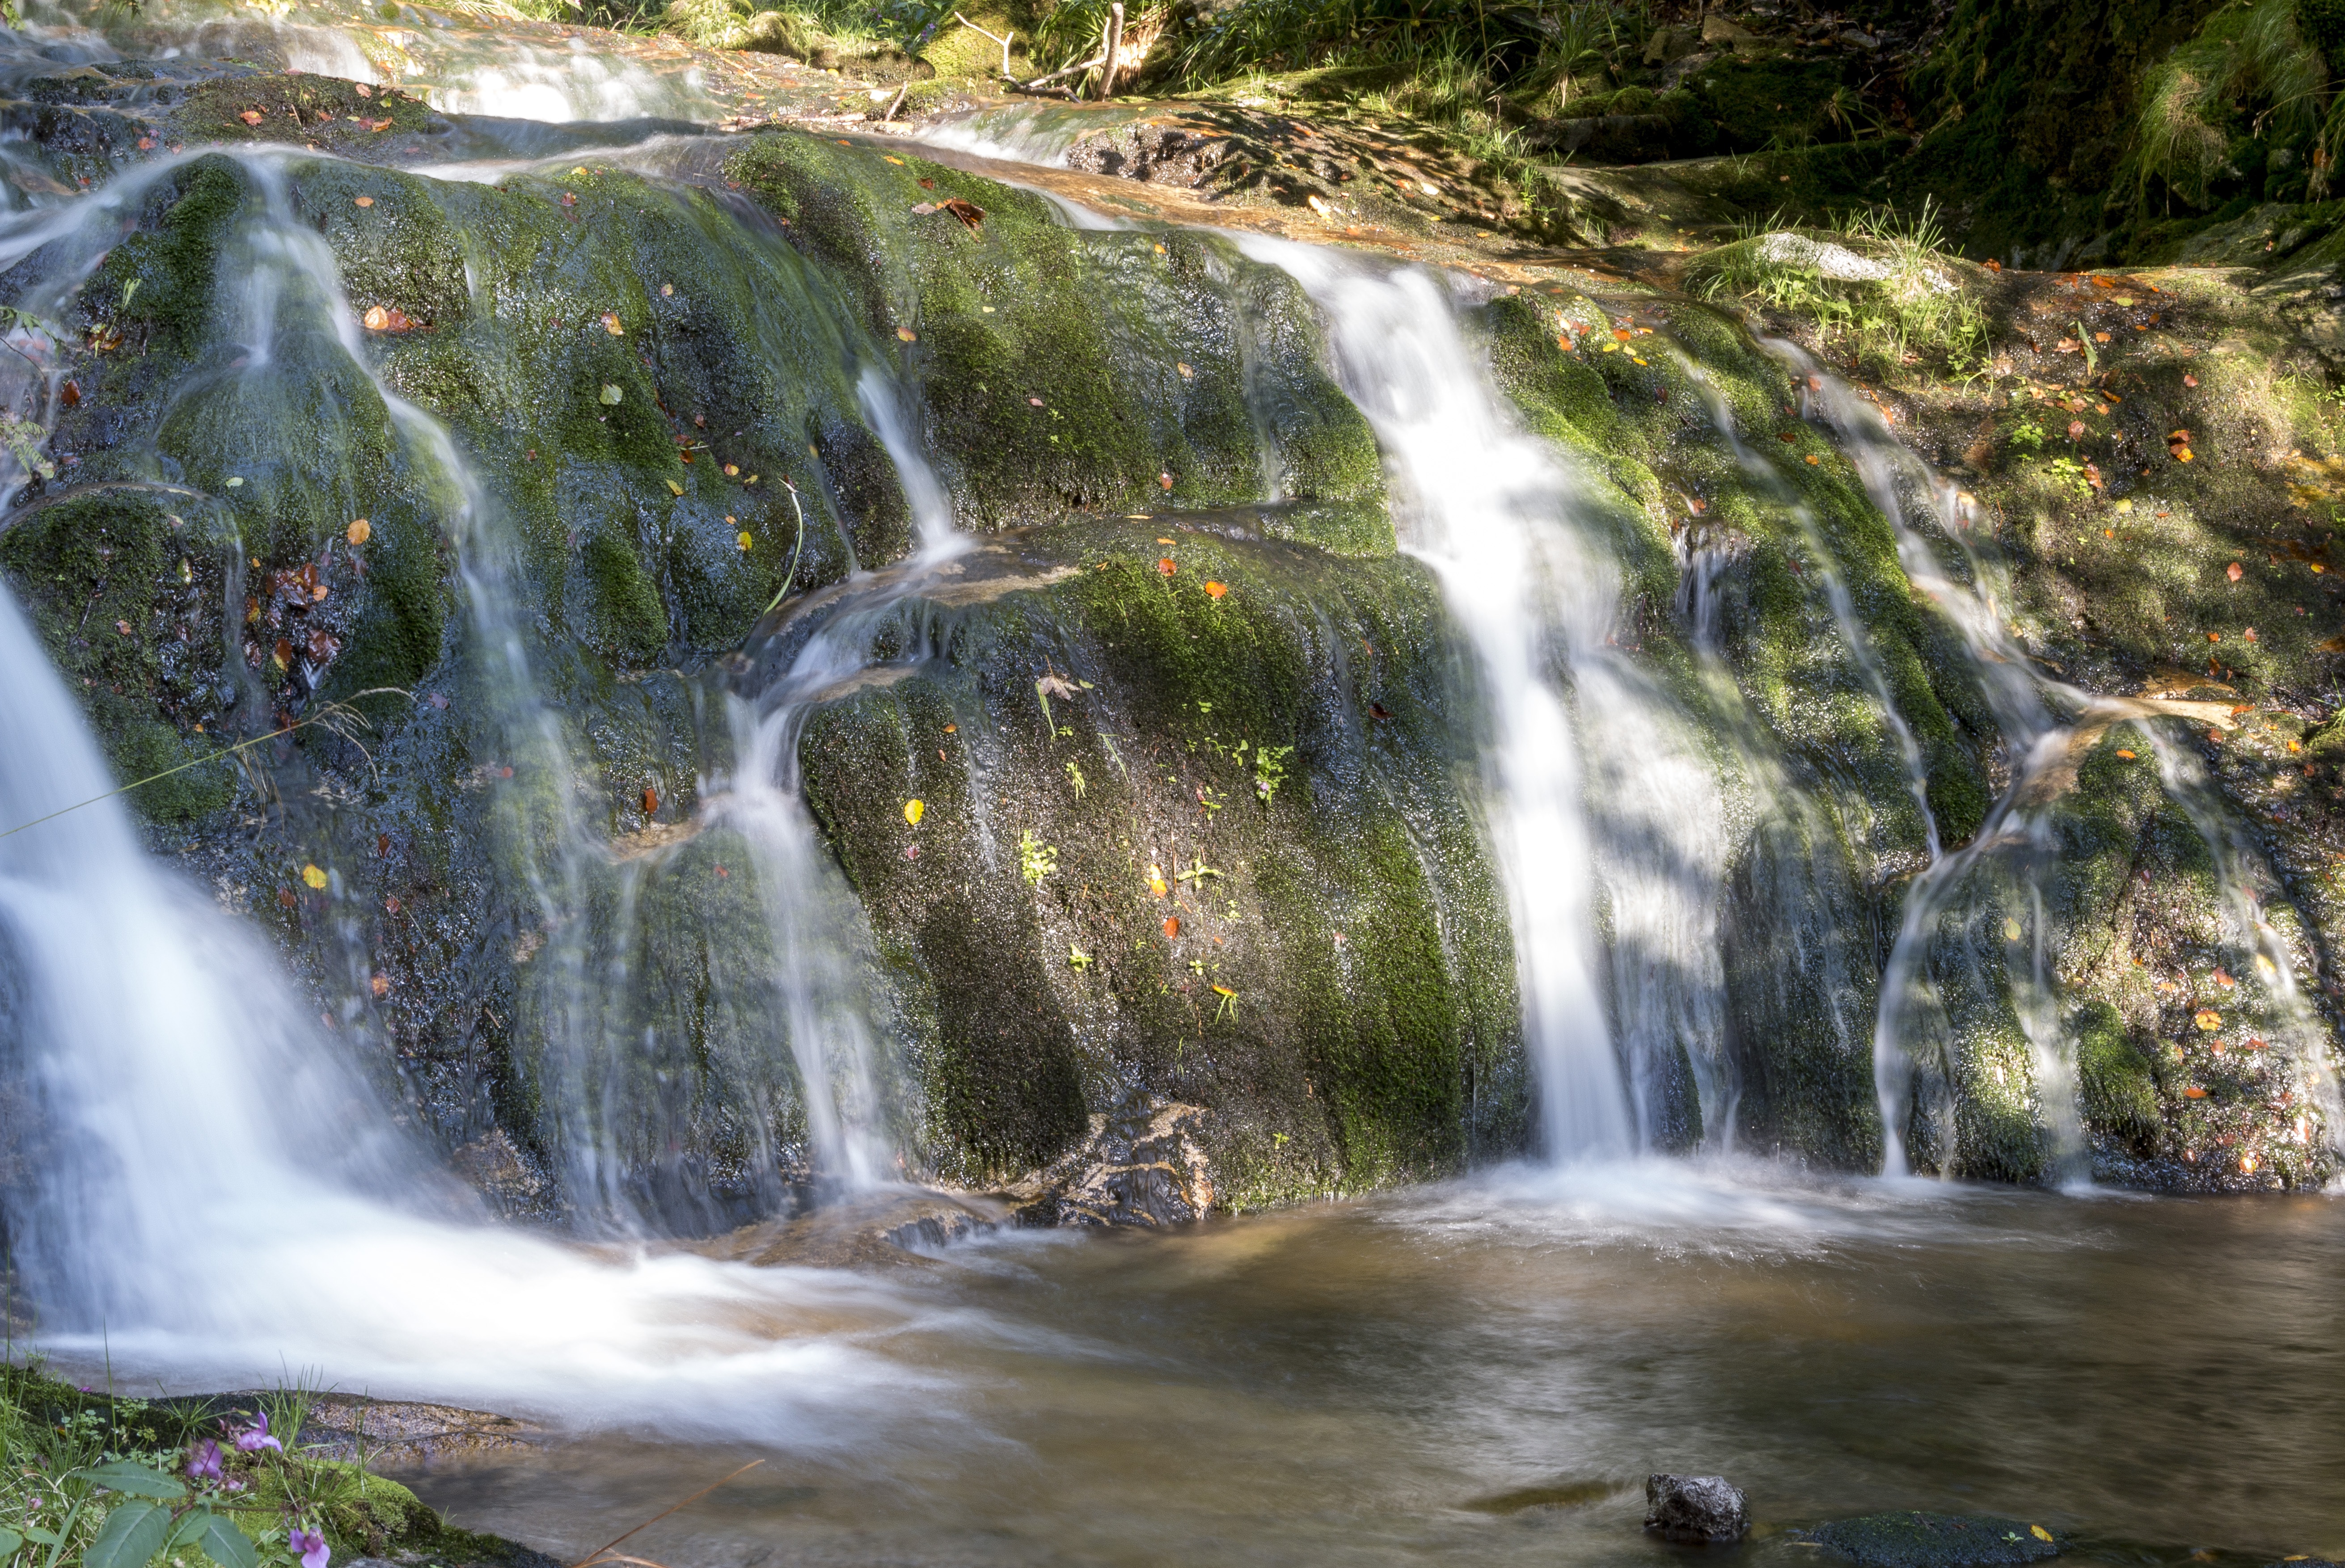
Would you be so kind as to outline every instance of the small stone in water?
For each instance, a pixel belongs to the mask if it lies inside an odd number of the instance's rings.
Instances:
[[[1682,1476],[1653,1472],[1647,1480],[1648,1513],[1644,1528],[1670,1541],[1696,1543],[1731,1543],[1741,1539],[1748,1530],[1749,1519],[1745,1495],[1721,1476]]]

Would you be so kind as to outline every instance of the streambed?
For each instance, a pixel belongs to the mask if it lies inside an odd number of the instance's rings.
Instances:
[[[642,1556],[675,1563],[1657,1563],[1677,1553],[1641,1537],[1642,1477],[1653,1468],[1725,1472],[1748,1490],[1757,1527],[1745,1556],[1774,1565],[1817,1558],[1784,1531],[1833,1516],[1903,1508],[2004,1514],[2047,1525],[2082,1559],[2112,1563],[2253,1562],[2345,1552],[2345,1352],[2339,1350],[2345,1238],[2331,1199],[2182,1200],[1797,1178],[1766,1165],[1647,1163],[1555,1173],[1513,1168],[1406,1194],[1210,1224],[1166,1235],[1004,1232],[884,1277],[895,1310],[838,1332],[888,1372],[790,1442],[751,1445],[604,1434],[403,1475],[455,1521],[580,1555],[752,1457],[763,1466],[630,1543]],[[739,1419],[713,1387],[695,1421]]]

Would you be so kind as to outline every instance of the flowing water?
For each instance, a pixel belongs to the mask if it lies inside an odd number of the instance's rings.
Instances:
[[[1669,1077],[1690,1069],[1698,1087],[1693,1132],[1724,1138],[1731,1098],[1721,1044],[1715,916],[1722,831],[1714,784],[1667,698],[1616,646],[1619,586],[1589,485],[1507,418],[1486,369],[1467,346],[1442,287],[1423,271],[1373,272],[1297,245],[1253,239],[1248,250],[1295,273],[1328,318],[1344,386],[1374,424],[1397,483],[1396,517],[1404,546],[1436,571],[1456,619],[1475,642],[1487,708],[1491,828],[1509,884],[1526,1029],[1538,1073],[1542,1128],[1551,1155],[1564,1160],[1619,1158],[1665,1137]],[[1599,879],[1613,926],[1609,953],[1600,952],[1594,926]],[[1581,735],[1634,738],[1588,748]]]
[[[1835,1515],[1903,1507],[2008,1514],[2079,1539],[2085,1559],[2113,1563],[2254,1563],[2345,1548],[2345,1361],[2332,1286],[2345,1258],[2330,1204],[2096,1200],[1883,1183],[1798,1185],[1765,1167],[1655,1162],[1552,1173],[1519,1170],[1393,1198],[1250,1219],[1162,1238],[1005,1236],[904,1273],[898,1288],[931,1312],[877,1351],[936,1381],[906,1399],[924,1419],[880,1444],[850,1441],[819,1452],[739,1443],[680,1446],[640,1435],[585,1437],[530,1459],[448,1462],[408,1478],[458,1519],[581,1554],[753,1457],[767,1462],[628,1548],[668,1563],[1669,1563],[1680,1554],[1640,1538],[1643,1475],[1654,1469],[1726,1472],[1748,1489],[1762,1535],[1744,1554],[1772,1564],[1815,1558],[1772,1531]]]
[[[1857,966],[1855,944],[1813,925],[1832,887],[1813,852],[1829,829],[1745,716],[1722,763],[1702,741],[1697,703],[1737,710],[1716,637],[1713,590],[1732,559],[1689,550],[1684,602],[1703,670],[1673,686],[1625,649],[1616,500],[1510,416],[1444,281],[1278,241],[1244,248],[1297,278],[1325,317],[1340,379],[1384,449],[1403,546],[1433,572],[1474,656],[1471,732],[1507,892],[1547,1166],[1155,1236],[998,1233],[885,1271],[720,1264],[647,1238],[736,1217],[692,1173],[660,1174],[665,1127],[697,1112],[638,1011],[634,936],[663,864],[610,831],[594,747],[564,711],[581,676],[522,608],[526,547],[450,430],[377,375],[326,242],[292,211],[281,154],[238,154],[262,197],[240,238],[235,359],[209,368],[262,407],[293,363],[327,352],[372,388],[454,554],[468,612],[452,638],[481,754],[523,776],[501,806],[499,849],[533,909],[538,1074],[582,1244],[492,1221],[383,1107],[397,1091],[359,1018],[316,1016],[259,940],[151,860],[120,803],[107,800],[0,839],[0,1035],[38,1143],[8,1235],[71,1362],[107,1353],[134,1379],[219,1387],[299,1367],[339,1388],[510,1409],[549,1423],[544,1452],[437,1466],[412,1479],[462,1522],[581,1553],[750,1456],[766,1466],[638,1543],[673,1563],[1661,1562],[1636,1530],[1647,1470],[1724,1471],[1750,1489],[1770,1562],[1805,1560],[1781,1526],[1881,1508],[1994,1511],[2049,1526],[2112,1564],[2345,1554],[2345,1244],[2326,1199],[2232,1204],[1984,1191],[1901,1179],[1914,1127],[1946,1158],[1944,1043],[1933,944],[1947,914],[1987,887],[2013,911],[2005,956],[2056,1178],[2078,1177],[2083,1145],[2044,904],[2047,778],[2087,724],[2130,715],[2040,676],[2011,635],[1955,502],[1849,389],[1778,345],[1895,530],[1904,572],[1957,627],[2004,737],[2010,784],[1973,845],[1941,854],[1919,753],[1811,518],[1825,604],[1903,764],[1928,841],[1868,1021],[1835,979],[1832,1027],[1873,1041],[1890,1179],[1822,1180],[1730,1158],[1740,1085],[1723,1037],[1727,814],[1737,790],[1769,803],[1754,900],[1828,967]],[[924,413],[857,327],[826,341],[908,507],[913,551],[801,598],[764,630],[769,682],[715,693],[696,831],[739,835],[772,947],[746,997],[756,1047],[723,1068],[742,1104],[794,1107],[807,1140],[799,1185],[825,1199],[890,1182],[896,1069],[866,985],[868,931],[802,798],[798,748],[821,703],[938,660],[938,604],[971,550],[922,437]],[[0,818],[25,824],[105,794],[115,782],[15,602],[0,595]],[[551,45],[448,67],[442,104],[551,122],[700,112],[694,82],[646,76]],[[2239,960],[2269,966],[2304,1054],[2319,1036],[2228,812],[2190,757],[2160,741],[2162,777],[2215,852]],[[68,298],[168,159],[73,203],[10,216],[0,258],[44,258],[28,308]],[[751,1141],[755,1211],[788,1206],[768,1115]],[[59,377],[29,360],[5,370],[10,400],[46,410]],[[280,36],[336,69],[352,37]]]

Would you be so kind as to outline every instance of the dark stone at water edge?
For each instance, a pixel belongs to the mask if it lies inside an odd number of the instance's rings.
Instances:
[[[1726,1543],[1740,1540],[1748,1529],[1749,1520],[1744,1494],[1721,1476],[1680,1476],[1654,1472],[1647,1480],[1648,1514],[1645,1528],[1668,1539],[1681,1542]]]
[[[2005,1518],[1902,1512],[1869,1515],[1830,1522],[1813,1530],[1812,1538],[1833,1553],[1870,1568],[1966,1568],[1970,1565],[2025,1563],[2058,1555],[2059,1544],[2044,1527]]]

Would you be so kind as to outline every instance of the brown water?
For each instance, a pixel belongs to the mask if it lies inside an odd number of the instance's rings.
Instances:
[[[594,1435],[524,1458],[443,1465],[408,1479],[459,1522],[578,1556],[751,1456],[767,1463],[627,1546],[666,1563],[1660,1563],[1679,1554],[1640,1537],[1642,1477],[1652,1469],[1725,1473],[1745,1488],[1760,1526],[1745,1553],[1755,1564],[1813,1562],[1783,1527],[1892,1507],[2007,1513],[2074,1537],[2078,1555],[2117,1563],[2345,1555],[2345,1203],[2324,1198],[2201,1201],[1802,1180],[1773,1168],[1650,1164],[1574,1177],[1518,1171],[1365,1201],[1208,1224],[1177,1235],[1013,1234],[955,1248],[888,1282],[898,1308],[827,1330],[886,1371],[781,1448]]]

